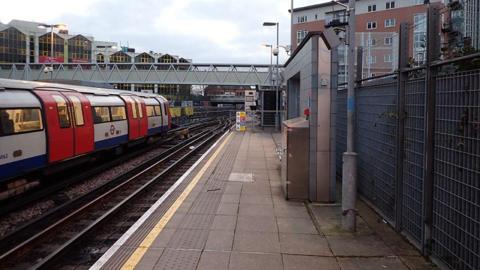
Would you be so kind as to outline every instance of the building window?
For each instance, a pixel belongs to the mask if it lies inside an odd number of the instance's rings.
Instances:
[[[425,0],[415,0],[415,5],[421,5],[425,4]]]
[[[318,14],[315,14],[315,20],[318,20]]]
[[[369,5],[368,8],[368,12],[371,12],[376,11],[376,5],[375,4],[373,5]]]
[[[91,58],[92,52],[91,46],[92,44],[90,40],[81,35],[78,35],[68,40],[68,62],[71,63],[87,63],[91,62]]]
[[[27,39],[26,35],[21,32],[15,28],[11,27],[0,32],[0,63],[25,63],[27,55],[26,49],[26,45]]]
[[[113,63],[130,63],[131,61],[131,57],[125,53],[120,51],[115,53],[110,56],[110,62]]]
[[[154,62],[154,58],[148,54],[146,53],[141,53],[135,57],[135,62],[138,63],[152,63]]]
[[[377,24],[376,21],[371,21],[373,22],[367,22],[367,29],[375,29],[377,28]]]
[[[396,20],[394,19],[386,19],[385,22],[385,26],[386,28],[390,27],[394,27],[396,23]]]
[[[386,2],[386,9],[391,9],[395,8],[395,2],[393,1],[389,1],[391,2]]]
[[[299,45],[307,35],[308,33],[308,31],[304,30],[298,30],[297,33],[297,45]]]
[[[384,45],[392,45],[393,43],[393,37],[386,37],[384,40]]]
[[[384,62],[386,63],[390,63],[394,60],[393,59],[391,54],[388,54],[384,55]]]
[[[303,16],[301,16],[297,17],[297,22],[300,23],[304,23],[308,21],[308,17],[305,15]]]
[[[99,63],[103,63],[105,62],[105,58],[103,54],[100,53],[96,55],[96,62]]]
[[[367,59],[367,63],[370,64],[375,64],[376,62],[376,56],[369,56]]]
[[[39,63],[48,63],[52,62],[55,63],[64,63],[64,39],[55,33],[53,35],[54,52],[53,59],[51,59],[51,43],[52,45],[51,37],[51,33],[47,33],[39,37],[38,42],[39,40]]]
[[[368,46],[376,46],[376,39],[375,38],[371,38],[367,40],[367,42]]]

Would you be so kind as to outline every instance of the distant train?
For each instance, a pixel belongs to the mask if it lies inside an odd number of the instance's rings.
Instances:
[[[0,182],[18,176],[47,167],[58,166],[73,160],[88,156],[106,149],[117,149],[121,150],[128,145],[144,141],[150,137],[165,134],[171,127],[171,115],[168,101],[161,95],[61,84],[0,79]]]

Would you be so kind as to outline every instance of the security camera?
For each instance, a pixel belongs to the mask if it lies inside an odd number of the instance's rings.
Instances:
[[[49,66],[45,67],[43,71],[44,73],[48,73],[53,72],[53,67]]]
[[[278,48],[274,48],[273,51],[272,50],[274,56],[277,56],[279,53],[279,48],[277,47]]]

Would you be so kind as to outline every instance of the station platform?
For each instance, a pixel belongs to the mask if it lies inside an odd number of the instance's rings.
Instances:
[[[282,194],[280,176],[280,162],[275,151],[281,137],[280,133],[250,131],[245,133],[235,132],[226,133],[182,178],[93,265],[91,269],[209,269],[246,269],[250,270],[289,269],[336,269],[340,270],[411,269],[436,269],[429,263],[416,250],[386,224],[364,203],[359,201],[358,233],[343,233],[339,228],[341,213],[339,205],[323,205],[285,200]]]

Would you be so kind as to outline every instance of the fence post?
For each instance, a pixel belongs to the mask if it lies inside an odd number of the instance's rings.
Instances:
[[[408,66],[408,59],[409,55],[408,51],[409,47],[409,39],[408,24],[403,22],[400,26],[398,60],[398,75],[397,79],[398,83],[397,98],[397,131],[396,168],[395,191],[395,228],[398,232],[402,229],[403,187],[403,168],[404,150],[405,120],[406,116],[405,109],[405,93],[406,83],[408,79],[408,73],[404,71]]]
[[[433,205],[433,195],[434,177],[433,173],[434,167],[434,135],[435,113],[435,96],[436,88],[435,69],[431,64],[440,55],[439,44],[439,9],[435,6],[429,6],[427,17],[427,27],[426,68],[425,81],[426,85],[425,108],[425,127],[424,150],[424,174],[423,197],[423,207],[424,225],[422,249],[422,253],[426,256],[431,253],[432,235]]]
[[[356,71],[356,77],[355,75],[356,81],[356,87],[360,87],[362,85],[363,73],[363,48],[362,46],[358,46],[357,49],[357,55],[356,64],[357,62]]]

